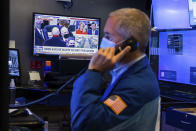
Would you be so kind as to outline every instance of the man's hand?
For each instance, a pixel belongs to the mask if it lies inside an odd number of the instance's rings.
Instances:
[[[99,71],[102,72],[108,71],[112,69],[117,62],[118,62],[130,51],[131,47],[129,46],[128,46],[121,51],[121,52],[116,55],[115,54],[115,48],[107,48],[104,50],[103,48],[99,49],[99,50],[92,58],[89,65],[88,69],[94,69]]]

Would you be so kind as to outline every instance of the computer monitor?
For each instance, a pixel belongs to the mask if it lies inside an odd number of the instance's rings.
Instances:
[[[190,23],[189,21],[189,17],[188,0],[152,0],[153,16],[152,14],[153,18],[154,27],[158,28],[157,29],[157,30],[174,29],[191,29]]]
[[[34,22],[33,31],[33,54],[36,55],[65,55],[69,58],[71,58],[75,56],[91,56],[98,51],[99,40],[100,24],[100,19],[98,18],[76,17],[69,16],[55,15],[39,13],[34,13],[33,16],[33,24]]]
[[[8,58],[8,62],[9,72],[8,73],[11,78],[16,78],[20,77],[21,73],[20,70],[19,53],[18,49],[12,49],[10,48],[8,53],[9,57]]]
[[[196,86],[196,46],[195,41],[196,43],[196,30],[185,30],[183,31],[172,31],[160,32],[159,35],[159,74],[158,76],[159,80],[169,81],[178,83],[194,85]]]
[[[151,63],[155,69],[157,65],[157,69],[156,71],[160,86],[161,87],[167,87],[170,89],[179,90],[189,92],[196,93],[196,43],[195,45],[196,37],[196,30],[166,30],[168,31],[164,31],[158,32],[158,44],[153,47],[152,45],[151,50]],[[153,63],[157,63],[154,66]],[[156,40],[153,41],[156,43]]]

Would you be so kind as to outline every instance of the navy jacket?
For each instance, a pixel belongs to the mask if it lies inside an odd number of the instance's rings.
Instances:
[[[62,47],[66,47],[66,43],[59,37],[52,37],[52,38],[45,41],[43,45],[46,46],[53,46]]]
[[[35,37],[34,35],[35,39],[35,45],[39,46],[43,46],[44,39],[42,35],[41,35],[37,29],[36,27],[35,29]],[[43,31],[44,33],[44,30]]]
[[[103,131],[107,130],[130,131],[154,131],[157,116],[158,106],[158,100],[160,92],[157,80],[147,62],[147,58],[145,57],[137,62],[128,69],[122,76],[117,83],[115,87],[109,95],[117,95],[121,97],[125,102],[128,105],[126,109],[122,111],[118,116],[106,105],[100,99],[103,94],[103,87],[101,87],[102,82],[103,84],[102,75],[100,73],[87,70],[82,76],[75,81],[73,90],[72,94],[71,105],[71,123],[72,131]]]
[[[88,30],[88,34],[92,35],[92,30]],[[98,30],[95,30],[95,35],[98,35]]]

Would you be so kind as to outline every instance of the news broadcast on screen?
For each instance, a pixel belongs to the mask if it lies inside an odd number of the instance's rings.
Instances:
[[[36,55],[42,54],[51,55],[61,55],[59,54],[67,55],[71,57],[73,55],[92,55],[98,51],[99,35],[99,19],[97,18],[90,18],[74,17],[62,16],[52,15],[40,14],[34,13],[34,34],[33,41],[34,49],[33,54]]]

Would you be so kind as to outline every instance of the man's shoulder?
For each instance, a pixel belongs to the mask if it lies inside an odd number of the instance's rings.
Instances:
[[[131,100],[133,98],[131,97],[142,99],[140,98],[146,99],[144,103],[145,103],[157,97],[157,95],[158,97],[160,92],[158,83],[156,79],[153,75],[153,73],[149,73],[148,68],[148,67],[144,69],[143,69],[139,72],[134,73],[132,74],[126,73],[119,81],[116,86],[116,90],[115,88],[114,92],[120,92],[122,91],[128,98],[129,96]]]
[[[119,82],[120,83],[124,85],[128,85],[132,88],[137,88],[137,90],[147,90],[151,88],[155,88],[154,87],[158,88],[158,83],[157,79],[149,66],[146,66],[146,67],[134,73],[130,73],[131,69],[131,67],[124,75]]]

